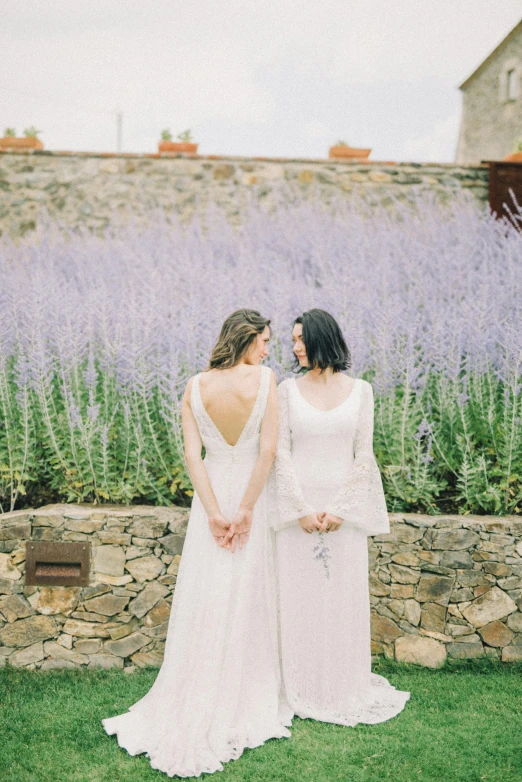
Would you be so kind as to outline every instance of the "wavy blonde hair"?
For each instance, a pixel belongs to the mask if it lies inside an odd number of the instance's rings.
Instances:
[[[257,311],[249,309],[239,309],[229,315],[222,325],[219,337],[212,351],[207,370],[218,368],[219,369],[229,368],[236,365],[244,355],[257,335],[262,333],[266,326],[270,326],[270,320],[264,317]]]

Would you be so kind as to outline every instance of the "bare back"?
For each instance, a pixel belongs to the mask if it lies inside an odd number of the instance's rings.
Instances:
[[[203,406],[226,442],[232,446],[236,444],[253,411],[261,383],[261,367],[241,363],[231,368],[222,370],[212,369],[200,375],[200,390]]]

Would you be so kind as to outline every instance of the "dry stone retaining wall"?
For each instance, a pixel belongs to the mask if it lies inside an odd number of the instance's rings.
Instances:
[[[130,214],[145,222],[150,216],[152,206],[161,207],[188,219],[196,209],[212,203],[224,209],[230,221],[239,221],[241,212],[253,196],[272,208],[283,198],[298,194],[328,203],[336,196],[363,195],[370,204],[391,204],[393,199],[403,200],[420,191],[430,191],[442,200],[447,200],[463,189],[472,194],[481,205],[487,203],[489,174],[488,166],[472,165],[369,162],[359,163],[329,160],[267,159],[226,157],[184,157],[168,155],[104,155],[92,153],[44,152],[0,152],[0,232],[14,236],[22,236],[36,229],[49,213],[55,225],[70,228],[85,227],[100,234],[117,215],[126,216]]]
[[[54,505],[0,515],[0,666],[7,663],[32,669],[117,667],[128,671],[161,664],[189,509],[139,506]],[[372,606],[372,653],[436,668],[448,658],[498,657],[506,662],[522,660],[522,517],[423,516],[416,514],[390,514],[391,533],[370,538],[370,598]],[[92,556],[88,587],[30,586],[25,585],[25,551],[26,541],[90,541]]]

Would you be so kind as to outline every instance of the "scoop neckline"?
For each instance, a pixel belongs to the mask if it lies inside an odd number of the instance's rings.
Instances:
[[[322,410],[316,407],[309,402],[305,398],[301,393],[298,387],[296,378],[291,378],[294,382],[294,386],[297,393],[301,400],[307,405],[315,411],[319,413],[329,413],[338,410],[346,404],[353,396],[357,385],[360,378],[355,378],[353,386],[349,394],[343,402],[336,406],[327,410]]]

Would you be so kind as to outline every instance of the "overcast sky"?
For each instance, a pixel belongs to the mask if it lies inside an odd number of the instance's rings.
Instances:
[[[170,128],[174,135],[190,127],[203,154],[326,158],[328,147],[340,138],[353,146],[371,146],[373,160],[453,161],[455,155],[461,102],[458,86],[522,18],[522,0],[295,0],[44,0],[0,0],[0,131],[11,125],[19,132],[33,124],[42,130],[41,139],[49,150],[116,151],[116,109],[123,111],[123,152],[155,152],[162,128]]]

